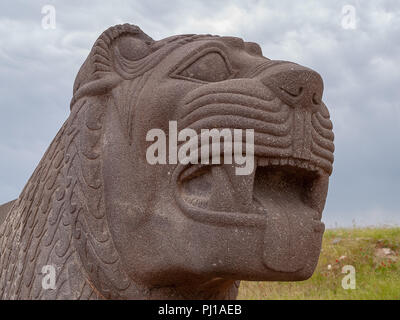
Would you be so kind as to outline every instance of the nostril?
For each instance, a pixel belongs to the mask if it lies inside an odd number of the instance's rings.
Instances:
[[[319,95],[316,93],[314,93],[312,99],[313,104],[317,105],[321,104],[321,100],[320,95]]]
[[[281,90],[293,97],[296,98],[300,97],[303,93],[304,89],[304,87],[300,86],[295,89],[292,88],[290,89],[284,87],[280,87]]]

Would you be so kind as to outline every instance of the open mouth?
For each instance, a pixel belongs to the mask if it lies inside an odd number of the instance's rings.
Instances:
[[[271,269],[284,272],[294,272],[302,268],[307,262],[310,252],[319,252],[320,241],[324,230],[324,225],[320,220],[327,192],[329,174],[309,161],[291,158],[276,158],[256,157],[254,172],[247,176],[235,176],[235,166],[231,164],[211,165],[191,165],[180,171],[178,178],[176,199],[184,214],[197,221],[216,225],[240,227],[244,226],[264,229],[264,245],[263,249],[264,263]]]
[[[188,166],[181,171],[178,178],[178,189],[177,200],[184,210],[189,212],[198,211],[192,218],[206,222],[215,222],[231,224],[258,225],[272,210],[292,211],[290,210],[300,211],[308,208],[308,218],[317,222],[321,219],[321,213],[328,183],[328,174],[310,162],[305,160],[290,158],[270,158],[260,157],[255,159],[255,168],[252,174],[245,176],[239,176],[235,174],[235,165],[230,164],[212,165],[197,164]]]

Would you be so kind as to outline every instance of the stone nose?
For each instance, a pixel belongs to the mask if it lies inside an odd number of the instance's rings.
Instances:
[[[308,68],[295,64],[287,62],[278,62],[265,70],[259,75],[261,82],[269,88],[284,102],[290,106],[300,106],[311,109],[317,109],[321,103],[323,91],[323,81],[320,75],[316,72]]]

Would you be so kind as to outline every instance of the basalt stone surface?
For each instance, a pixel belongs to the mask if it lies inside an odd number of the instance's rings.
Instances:
[[[321,219],[332,169],[334,148],[332,126],[327,108],[322,101],[323,81],[315,71],[291,62],[271,60],[263,56],[259,45],[238,38],[207,35],[179,35],[156,41],[145,34],[136,26],[125,24],[109,28],[97,40],[78,74],[74,85],[70,115],[54,139],[17,200],[2,209],[8,214],[0,227],[0,298],[5,299],[219,299],[236,297],[240,280],[293,281],[306,279],[312,275],[318,260],[324,227]],[[146,151],[151,142],[146,140],[147,132],[156,127],[168,133],[169,121],[177,120],[178,129],[191,128],[198,130],[206,128],[254,129],[255,155],[255,168],[250,175],[236,175],[231,164],[212,165],[150,164],[146,159]],[[54,288],[43,285],[45,266],[53,266],[56,276]]]

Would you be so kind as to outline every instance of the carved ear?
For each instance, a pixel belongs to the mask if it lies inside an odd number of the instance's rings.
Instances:
[[[138,75],[138,66],[143,65],[144,60],[152,51],[151,46],[155,41],[141,30],[138,26],[127,24],[112,26],[102,33],[95,43],[89,55],[80,69],[76,78],[73,91],[74,95],[74,101],[83,95],[92,95],[105,93],[124,78],[132,78]]]

